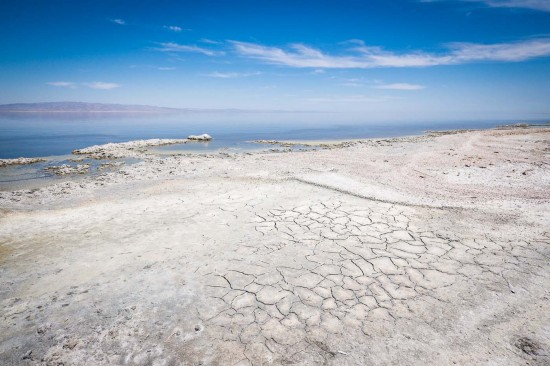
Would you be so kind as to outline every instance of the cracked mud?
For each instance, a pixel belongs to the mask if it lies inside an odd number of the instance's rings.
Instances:
[[[526,272],[536,275],[547,266],[550,237],[544,235],[532,241],[508,240],[487,234],[474,237],[461,237],[452,233],[428,230],[410,222],[415,210],[386,204],[362,203],[358,206],[345,205],[338,200],[287,209],[279,208],[256,214],[255,229],[262,237],[256,245],[242,245],[238,252],[246,257],[249,270],[244,270],[242,261],[236,258],[227,271],[209,273],[208,285],[212,297],[219,304],[215,314],[200,314],[204,322],[224,336],[223,340],[244,347],[244,352],[251,364],[261,364],[278,357],[285,363],[300,362],[306,353],[315,364],[348,354],[348,346],[335,341],[342,333],[356,333],[357,337],[371,338],[381,336],[402,321],[434,323],[433,315],[427,314],[422,309],[451,306],[454,299],[450,296],[457,289],[473,291],[459,300],[469,303],[483,285],[514,293],[512,284],[517,275]],[[265,358],[257,358],[259,348]],[[548,278],[542,274],[543,283]]]

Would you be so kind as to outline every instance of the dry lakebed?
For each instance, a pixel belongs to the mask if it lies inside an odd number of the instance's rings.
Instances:
[[[119,164],[100,174],[77,174],[72,178],[33,189],[0,192],[0,365],[526,365],[550,365],[550,128],[512,128],[477,131],[458,131],[403,138],[358,140],[342,143],[320,143],[318,150],[221,154],[155,154],[148,143],[107,145],[78,151],[83,156],[105,158],[138,157],[139,164]]]

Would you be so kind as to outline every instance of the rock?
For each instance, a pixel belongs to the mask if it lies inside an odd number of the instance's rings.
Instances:
[[[32,360],[32,352],[34,351],[30,350],[29,351],[25,353],[22,357],[22,361],[23,360],[29,359]]]
[[[212,137],[210,135],[206,134],[201,134],[203,135],[189,135],[188,138],[189,140],[200,141],[208,141],[212,140]]]
[[[73,166],[66,164],[62,164],[64,165],[56,166],[52,166],[45,168],[45,172],[46,171],[59,175],[82,174],[88,173],[90,166],[90,164],[79,164],[75,166]]]
[[[45,160],[46,159],[36,158],[29,158],[19,157],[21,158],[11,159],[0,159],[0,167],[3,167],[13,165],[26,165],[35,163],[40,162],[44,162]]]
[[[541,349],[541,347],[538,343],[531,339],[529,338],[523,337],[521,338],[520,338],[516,341],[515,346],[521,350],[523,352],[529,355],[538,355]]]
[[[43,335],[51,329],[52,325],[51,323],[47,323],[37,328],[37,334],[42,335]]]
[[[63,346],[64,349],[68,349],[72,350],[73,349],[77,346],[78,342],[78,340],[73,340],[75,339],[71,340],[70,340],[66,343]]]
[[[118,143],[111,143],[100,145],[96,145],[81,149],[74,150],[72,153],[76,155],[86,155],[91,158],[98,159],[109,159],[120,158],[130,156],[135,156],[139,155],[140,151],[149,147],[177,144],[183,144],[189,141],[188,139],[150,139],[146,140],[140,140]]]

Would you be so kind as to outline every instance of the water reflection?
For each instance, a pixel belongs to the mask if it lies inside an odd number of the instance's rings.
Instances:
[[[440,123],[436,122],[388,123],[361,122],[360,116],[330,113],[240,113],[236,112],[190,113],[167,114],[87,113],[22,113],[0,114],[0,158],[50,156],[69,154],[72,150],[103,143],[155,138],[184,138],[191,134],[209,133],[215,139],[207,144],[184,146],[184,150],[216,151],[223,148],[244,149],[255,148],[246,142],[259,139],[276,140],[313,140],[385,137],[420,134],[429,129],[485,128],[494,126],[504,121],[452,122]]]

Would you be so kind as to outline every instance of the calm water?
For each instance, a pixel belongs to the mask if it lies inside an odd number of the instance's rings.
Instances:
[[[257,148],[257,145],[247,143],[247,141],[259,139],[291,140],[314,140],[379,137],[390,137],[419,134],[427,130],[439,130],[463,128],[489,128],[509,121],[449,122],[442,123],[432,122],[397,123],[361,123],[357,116],[350,118],[340,114],[298,113],[195,113],[160,115],[82,114],[49,113],[51,114],[8,114],[0,115],[0,158],[58,156],[70,154],[72,150],[98,144],[153,138],[184,138],[191,134],[208,133],[214,137],[213,141],[207,144],[191,144],[175,147],[180,150],[207,151],[211,152],[221,149],[240,150]]]

